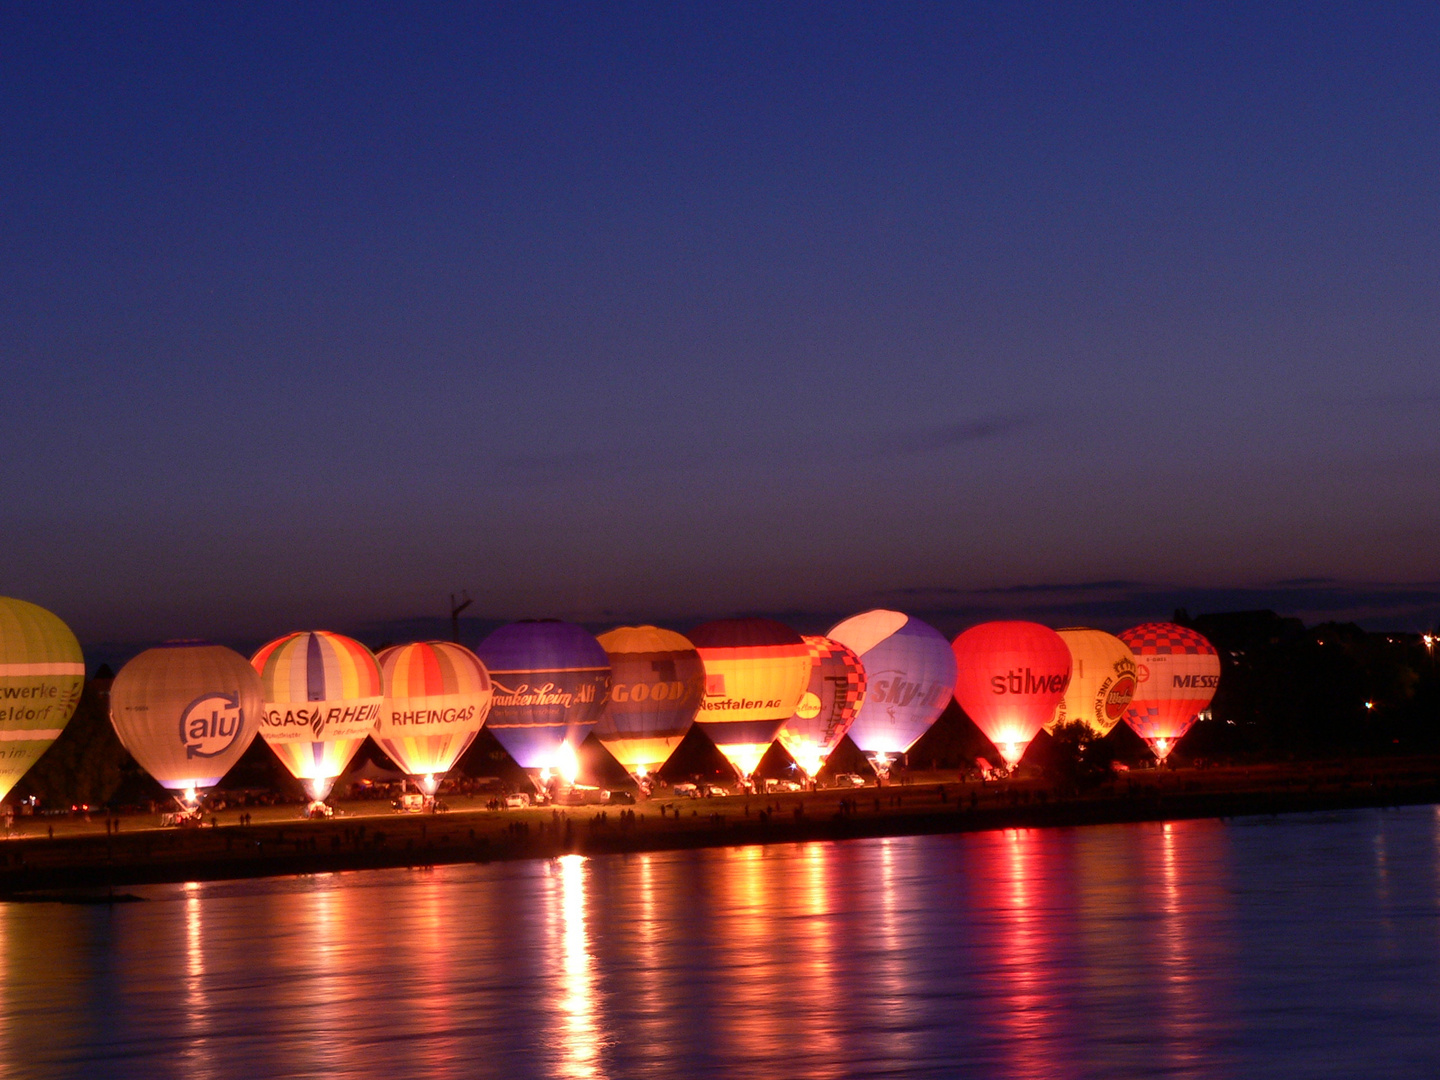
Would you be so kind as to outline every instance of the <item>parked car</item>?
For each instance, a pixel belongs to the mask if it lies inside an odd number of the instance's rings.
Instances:
[[[634,805],[636,801],[634,794],[627,790],[610,790],[603,793],[603,801],[612,805],[622,804],[627,805]]]
[[[834,778],[834,785],[837,787],[865,787],[866,781],[862,776],[852,773],[837,774]]]
[[[683,797],[696,798],[700,797],[700,791],[696,784],[692,783],[677,783],[672,788],[672,794],[677,797]]]
[[[728,789],[722,786],[711,784],[704,785],[704,795],[707,797],[727,797],[732,794]]]
[[[765,781],[765,790],[768,792],[799,792],[804,790],[803,785],[796,781],[785,779],[770,779]]]
[[[533,804],[530,795],[526,793],[513,793],[505,796],[504,803],[505,808],[510,809],[529,808]]]

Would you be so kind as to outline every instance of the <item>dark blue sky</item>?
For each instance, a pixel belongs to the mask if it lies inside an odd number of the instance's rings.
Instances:
[[[1432,5],[879,5],[491,6],[476,10],[408,5],[6,5],[0,8],[0,497],[5,507],[0,590],[52,606],[88,641],[178,636],[261,637],[302,626],[356,627],[443,611],[449,590],[468,587],[478,616],[690,619],[736,611],[841,613],[873,604],[1123,622],[1113,597],[1230,599],[1415,628],[1440,618],[1440,50],[1440,9]]]

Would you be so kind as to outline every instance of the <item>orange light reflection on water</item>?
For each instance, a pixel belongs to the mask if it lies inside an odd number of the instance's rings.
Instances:
[[[725,1055],[740,1066],[747,1062],[763,1061],[770,1056],[777,1041],[786,1037],[783,1019],[765,990],[788,969],[788,956],[776,954],[776,928],[784,915],[776,906],[782,902],[781,893],[775,887],[773,868],[767,864],[767,850],[760,845],[728,849],[717,880],[723,900],[723,949],[734,968],[734,976],[718,984],[719,996],[715,1017]]]
[[[834,956],[839,946],[834,931],[830,873],[835,856],[833,844],[812,844],[802,852],[803,881],[796,895],[801,904],[795,914],[797,946],[794,958],[797,985],[802,986],[807,1000],[826,1002],[835,1000],[841,995]],[[796,1025],[798,1037],[815,1065],[805,1075],[813,1077],[842,1077],[846,1075],[840,1053],[842,1025],[827,1009],[802,1009]]]
[[[213,1062],[209,1041],[211,1011],[208,1004],[206,987],[205,914],[200,885],[194,882],[184,884],[183,919],[185,942],[184,1019],[189,1038],[181,1055],[187,1075],[199,1078],[212,1076]]]
[[[549,895],[550,919],[560,932],[558,993],[555,1008],[558,1024],[556,1050],[557,1075],[578,1080],[586,1080],[601,1075],[599,1064],[601,1042],[597,1020],[596,991],[587,925],[587,861],[585,856],[570,854],[555,860]]]

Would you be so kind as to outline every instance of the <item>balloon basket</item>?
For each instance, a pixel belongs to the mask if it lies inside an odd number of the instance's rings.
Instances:
[[[168,827],[199,827],[203,824],[204,814],[200,804],[204,797],[204,794],[196,794],[192,789],[182,793],[177,793],[173,795],[177,810],[161,814],[161,825]]]

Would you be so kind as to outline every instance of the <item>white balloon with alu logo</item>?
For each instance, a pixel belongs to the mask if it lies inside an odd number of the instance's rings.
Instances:
[[[184,795],[183,801],[193,805],[197,794],[217,784],[248,748],[258,729],[262,706],[261,678],[244,656],[222,646],[183,640],[144,651],[121,668],[112,685],[110,695],[111,721],[123,745],[163,787]]]

